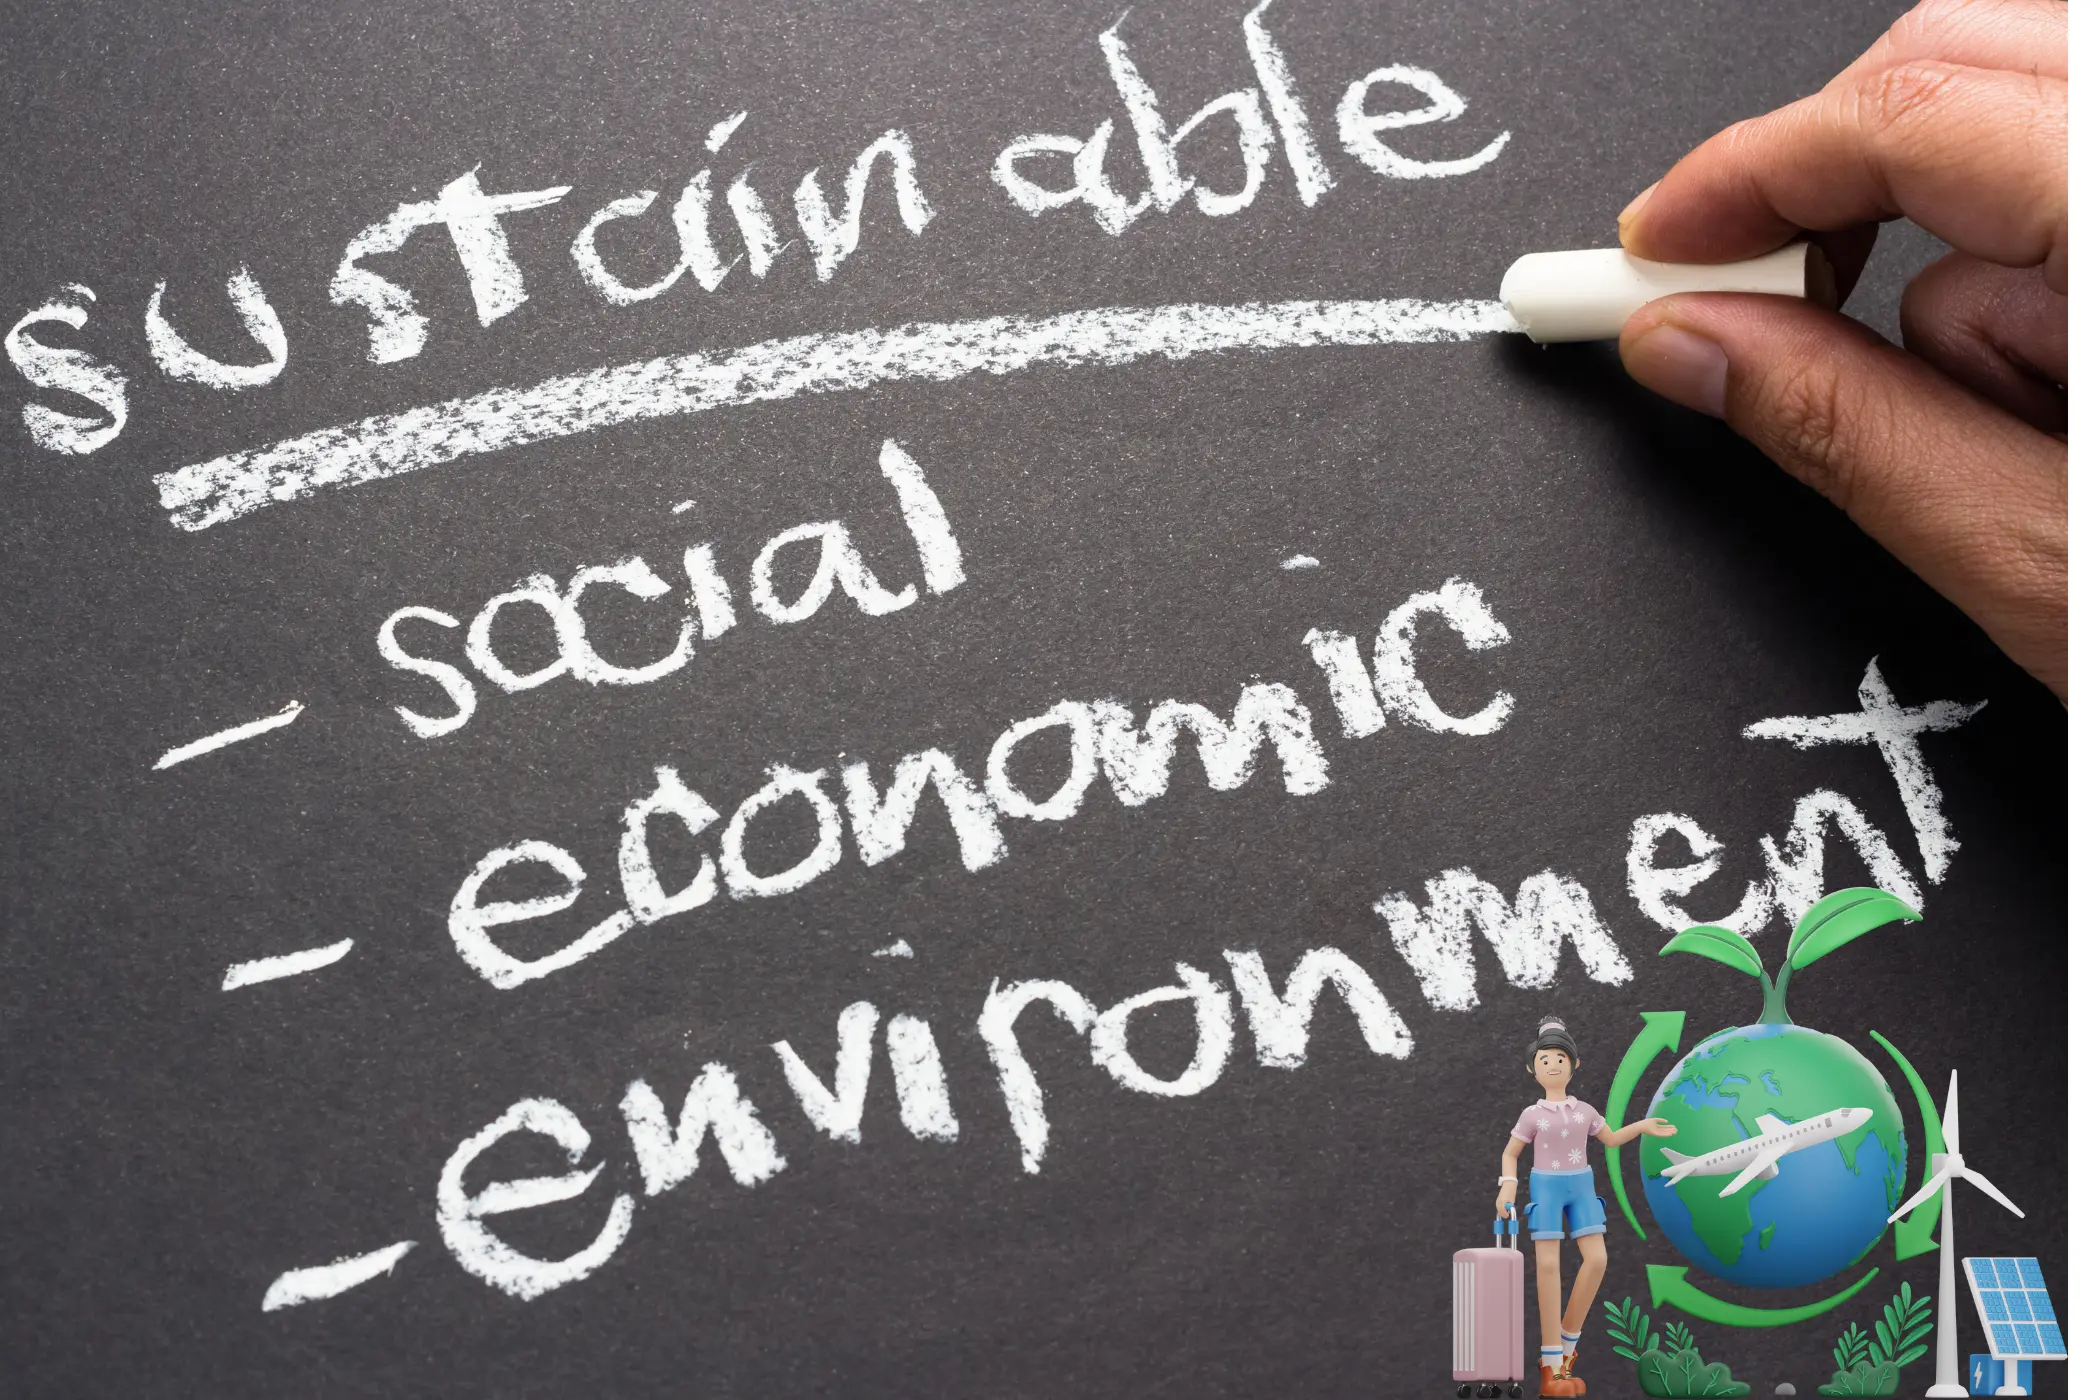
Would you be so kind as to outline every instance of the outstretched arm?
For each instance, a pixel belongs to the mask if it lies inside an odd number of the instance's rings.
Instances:
[[[1606,1129],[1598,1134],[1599,1139],[1606,1148],[1616,1148],[1643,1135],[1666,1137],[1675,1135],[1678,1130],[1675,1126],[1660,1118],[1647,1118],[1626,1125],[1617,1129]]]

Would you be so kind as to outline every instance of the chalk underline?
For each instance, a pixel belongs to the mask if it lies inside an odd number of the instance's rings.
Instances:
[[[556,376],[529,387],[504,387],[292,437],[269,445],[193,463],[155,476],[161,504],[177,527],[195,532],[238,519],[264,507],[477,456],[637,421],[906,381],[941,382],[975,374],[1002,375],[1040,365],[1111,366],[1232,351],[1459,341],[1518,328],[1501,302],[1394,299],[1092,309],[1041,317],[1009,316],[796,336],[728,350],[695,352]]]

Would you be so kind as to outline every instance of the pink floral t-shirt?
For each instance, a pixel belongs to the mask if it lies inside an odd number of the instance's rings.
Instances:
[[[1589,1104],[1570,1098],[1556,1102],[1542,1098],[1522,1112],[1511,1132],[1511,1136],[1532,1145],[1533,1169],[1544,1171],[1574,1171],[1587,1167],[1586,1148],[1588,1139],[1606,1131],[1603,1116]]]

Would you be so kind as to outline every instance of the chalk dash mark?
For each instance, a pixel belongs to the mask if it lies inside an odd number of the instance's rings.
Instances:
[[[281,1275],[269,1286],[261,1305],[262,1311],[268,1312],[336,1296],[383,1274],[390,1274],[399,1260],[415,1247],[415,1241],[403,1241],[363,1255],[341,1258],[327,1265],[291,1270]]]
[[[303,711],[303,704],[295,700],[273,715],[226,729],[169,750],[152,766],[156,772],[216,750],[291,724]]]
[[[227,968],[222,985],[224,991],[314,971],[339,961],[351,950],[354,940],[345,939],[335,944],[233,964]]]

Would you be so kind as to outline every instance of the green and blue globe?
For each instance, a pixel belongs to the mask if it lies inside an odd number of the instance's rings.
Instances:
[[[1646,1201],[1665,1234],[1687,1261],[1708,1274],[1748,1288],[1779,1289],[1820,1282],[1853,1265],[1882,1237],[1888,1215],[1904,1197],[1906,1152],[1901,1113],[1889,1086],[1873,1064],[1841,1038],[1787,1023],[1730,1028],[1701,1042],[1668,1074],[1647,1111],[1680,1129],[1673,1138],[1643,1137],[1639,1163]],[[1757,1118],[1770,1113],[1791,1124],[1847,1106],[1872,1110],[1868,1123],[1848,1134],[1786,1155],[1774,1179],[1753,1180],[1732,1197],[1720,1197],[1730,1175],[1684,1177],[1674,1187],[1663,1180],[1663,1147],[1694,1157],[1758,1136]]]

